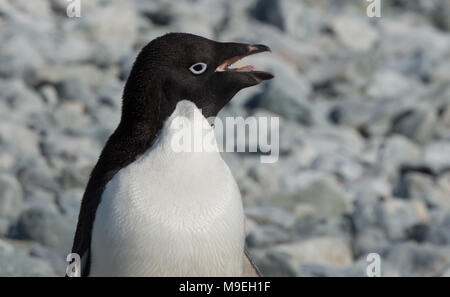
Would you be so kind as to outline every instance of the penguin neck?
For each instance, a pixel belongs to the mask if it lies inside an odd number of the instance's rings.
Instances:
[[[130,77],[136,77],[136,74],[131,74],[126,84],[123,95],[121,122],[109,138],[100,156],[98,161],[91,174],[85,195],[95,194],[102,191],[104,187],[117,172],[134,161],[147,151],[154,143],[162,129],[164,122],[169,116],[171,112],[164,97],[164,91],[159,88],[153,88],[157,85],[157,81],[150,79],[151,84],[145,87],[138,88],[141,83]]]
[[[219,152],[213,128],[208,122],[196,105],[190,101],[183,100],[178,102],[174,111],[164,124],[160,134],[154,144],[157,149],[164,151],[164,155],[170,155],[170,158],[175,159],[183,158],[193,160],[200,158],[208,158],[213,156]]]
[[[118,128],[127,129],[126,134],[135,137],[141,135],[149,137],[155,137],[158,132],[162,127],[165,120],[171,113],[172,111],[168,105],[168,101],[165,97],[165,93],[159,80],[151,80],[144,87],[136,85],[138,83],[136,79],[128,79],[128,80],[124,89],[122,107],[121,121]]]

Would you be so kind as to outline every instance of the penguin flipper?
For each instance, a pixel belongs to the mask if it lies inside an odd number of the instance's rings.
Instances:
[[[252,260],[246,248],[244,250],[244,264],[242,277],[262,277],[262,275],[261,273],[255,264]]]

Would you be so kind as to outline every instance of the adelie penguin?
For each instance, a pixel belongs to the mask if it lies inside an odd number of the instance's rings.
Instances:
[[[82,202],[72,252],[81,256],[81,276],[259,276],[259,272],[245,251],[244,215],[240,192],[230,171],[219,152],[192,153],[186,152],[175,152],[170,145],[173,135],[170,125],[175,118],[182,116],[191,120],[195,112],[201,112],[203,120],[216,115],[232,98],[240,90],[273,78],[273,74],[254,70],[252,66],[233,69],[229,65],[246,56],[271,50],[266,46],[227,42],[218,42],[190,34],[170,33],[153,40],[141,50],[133,66],[123,92],[122,113],[120,123],[107,142],[91,175]]]

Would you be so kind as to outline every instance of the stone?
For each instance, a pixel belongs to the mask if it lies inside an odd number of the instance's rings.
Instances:
[[[269,277],[273,276],[288,277],[293,277],[297,275],[296,268],[290,263],[291,259],[290,255],[284,252],[280,251],[272,250],[265,253],[259,253],[255,252],[251,253],[252,258],[257,266],[260,270],[263,275]]]
[[[332,267],[349,267],[353,262],[353,256],[350,247],[341,238],[327,237],[320,237],[316,238],[312,238],[307,240],[284,244],[276,245],[272,250],[289,255],[289,262],[296,272],[301,264],[313,264],[324,265]]]
[[[361,177],[363,173],[364,169],[355,158],[349,157],[342,154],[325,154],[327,155],[322,155],[315,159],[311,165],[311,169],[320,170],[333,173],[339,178],[346,182],[355,180]]]
[[[0,217],[0,237],[3,236],[8,236],[11,225],[11,221],[8,219],[4,217]]]
[[[450,142],[446,141],[435,141],[426,145],[423,152],[422,159],[421,163],[430,168],[433,172],[438,174],[443,171],[450,169]]]
[[[379,229],[377,226],[369,227],[356,233],[353,243],[353,250],[357,256],[366,253],[368,253],[378,248],[387,246],[390,244],[388,238],[384,231]]]
[[[378,165],[380,170],[384,171],[387,176],[391,178],[397,174],[400,167],[420,159],[421,155],[421,150],[416,144],[412,142],[407,138],[403,136],[399,135],[394,135],[384,140],[383,145],[378,152]]]
[[[408,172],[403,178],[401,186],[404,192],[404,196],[413,199],[418,199],[426,202],[429,206],[438,208],[448,210],[450,211],[450,193],[448,184],[449,174],[445,175],[439,178],[437,184],[430,175],[425,174],[418,172]]]
[[[0,96],[4,98],[3,102],[6,103],[4,111],[5,113],[1,119],[5,120],[9,119],[11,125],[26,122],[26,117],[35,114],[44,112],[44,105],[40,97],[20,79],[14,78],[10,79],[0,79]],[[13,119],[15,123],[11,123]]]
[[[85,103],[86,105],[95,100],[94,96],[89,88],[87,84],[84,83],[83,79],[76,77],[68,77],[63,80],[57,85],[57,89],[59,97],[63,100],[68,100],[81,101]]]
[[[49,165],[49,164],[43,157],[39,155],[39,157],[31,158],[23,158],[17,165],[18,173],[18,177],[26,194],[25,198],[27,198],[28,194],[35,192],[37,188],[41,188],[47,191],[52,192],[57,192],[59,189],[59,185],[57,181],[56,176],[55,169]]]
[[[291,235],[281,228],[271,225],[267,225],[265,226],[260,226],[254,229],[246,238],[246,242],[249,247],[264,247],[283,242],[287,242],[291,240]]]
[[[16,237],[22,239],[31,239],[40,243],[46,246],[54,248],[60,255],[66,255],[70,250],[72,244],[75,231],[76,222],[70,221],[65,217],[57,213],[45,209],[41,207],[35,207],[27,210],[22,213],[16,231]]]
[[[250,11],[250,15],[257,20],[270,24],[278,28],[282,31],[285,29],[283,14],[280,4],[281,1],[275,0],[258,0],[255,5]]]
[[[85,11],[85,15],[82,17],[77,29],[80,30],[93,45],[95,49],[93,51],[94,55],[93,59],[100,66],[109,64],[118,61],[126,55],[132,48],[134,41],[137,37],[137,16],[131,5],[127,2],[123,1],[117,2],[110,2],[99,10]],[[116,17],[120,14],[120,18]]]
[[[23,156],[27,155],[32,156],[39,155],[38,136],[32,131],[23,125],[18,124],[13,122],[1,121],[0,119],[0,144],[7,144],[10,148]],[[11,141],[12,138],[15,141]]]
[[[8,243],[7,241],[0,239],[0,255],[9,255],[14,254],[15,250],[15,249],[13,245]]]
[[[274,66],[273,72],[277,74],[277,79],[269,81],[265,86],[264,90],[259,94],[249,99],[245,106],[251,109],[258,108],[262,108],[280,115],[287,119],[305,124],[309,124],[313,121],[311,115],[312,111],[308,102],[308,98],[310,91],[310,87],[306,81],[299,79],[294,71],[288,68],[278,66]]]
[[[413,230],[418,231],[415,235],[415,239],[421,242],[431,243],[436,245],[445,246],[450,245],[450,216],[447,212],[442,219],[434,221],[433,224],[423,225],[421,230]]]
[[[0,253],[0,261],[2,264],[0,268],[0,276],[7,277],[15,277],[19,276],[26,277],[31,277],[56,276],[50,264],[40,259],[32,257],[26,256],[22,256],[12,255],[14,256],[2,255]]]
[[[450,263],[450,249],[447,247],[439,247],[428,244],[420,244],[413,242],[404,242],[402,243],[393,244],[378,251],[381,257],[383,263],[388,263],[394,267],[399,271],[401,276],[411,277],[416,276],[426,276],[430,277],[435,276],[439,276],[447,268]]]
[[[343,100],[336,103],[334,107],[331,108],[329,115],[330,120],[334,123],[341,125],[345,125],[357,128],[363,127],[367,122],[371,121],[373,112],[373,108],[375,107],[375,103],[370,101],[350,100]]]
[[[43,260],[50,264],[54,272],[57,276],[65,276],[65,275],[67,264],[66,260],[65,262],[65,257],[63,257],[59,254],[51,249],[44,247],[40,245],[38,245],[31,248],[30,252],[30,256],[42,259]]]
[[[16,36],[12,36],[6,40],[3,39],[3,41],[0,46],[0,76],[7,77],[29,77],[40,68],[44,67],[44,62],[40,54],[33,44],[31,40],[21,34],[17,34]]]
[[[370,98],[377,99],[381,99],[385,98],[392,99],[396,99],[403,98],[412,92],[413,88],[412,83],[405,77],[401,74],[393,71],[386,70],[375,73],[374,77],[368,88],[367,93]]]
[[[375,210],[377,215],[377,222],[384,230],[390,240],[399,240],[407,238],[411,229],[417,225],[429,223],[429,214],[425,205],[420,201],[415,201],[409,202],[398,199],[386,199],[383,203],[379,204]]]
[[[286,208],[290,208],[299,204],[307,205],[314,209],[315,217],[318,218],[325,218],[342,215],[346,213],[350,210],[350,199],[339,185],[331,179],[324,178],[313,181],[309,184],[302,187],[295,193],[280,194],[273,197],[271,200],[275,203]]]
[[[293,231],[294,231],[291,236],[291,241],[296,240],[303,240],[311,238],[322,237],[327,237],[340,238],[348,242],[352,241],[353,232],[351,222],[348,218],[344,217],[333,217],[328,219],[319,218],[301,219],[297,220],[294,226]]]
[[[294,222],[294,217],[288,212],[280,208],[275,207],[271,206],[265,206],[261,207],[249,207],[245,209],[245,214],[259,224],[272,224],[277,225],[284,228],[289,228],[293,226]]]
[[[404,135],[413,140],[417,142],[422,144],[427,142],[433,138],[437,121],[435,111],[427,106],[422,106],[422,108],[416,108],[402,113],[393,119],[392,129],[392,133],[398,133]]]
[[[379,35],[377,31],[370,25],[366,22],[358,18],[350,17],[344,16],[346,17],[338,17],[334,19],[331,23],[331,27],[336,34],[339,40],[347,47],[352,50],[357,51],[367,51],[371,49],[379,39]]]
[[[22,209],[23,199],[23,191],[21,186],[16,177],[5,173],[0,173],[0,217],[4,217],[12,220],[16,220]]]

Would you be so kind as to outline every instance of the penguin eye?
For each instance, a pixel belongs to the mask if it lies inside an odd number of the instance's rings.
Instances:
[[[201,74],[206,71],[207,67],[208,66],[204,63],[200,62],[198,63],[196,63],[191,66],[190,66],[189,70],[194,74],[199,75],[197,74]]]

